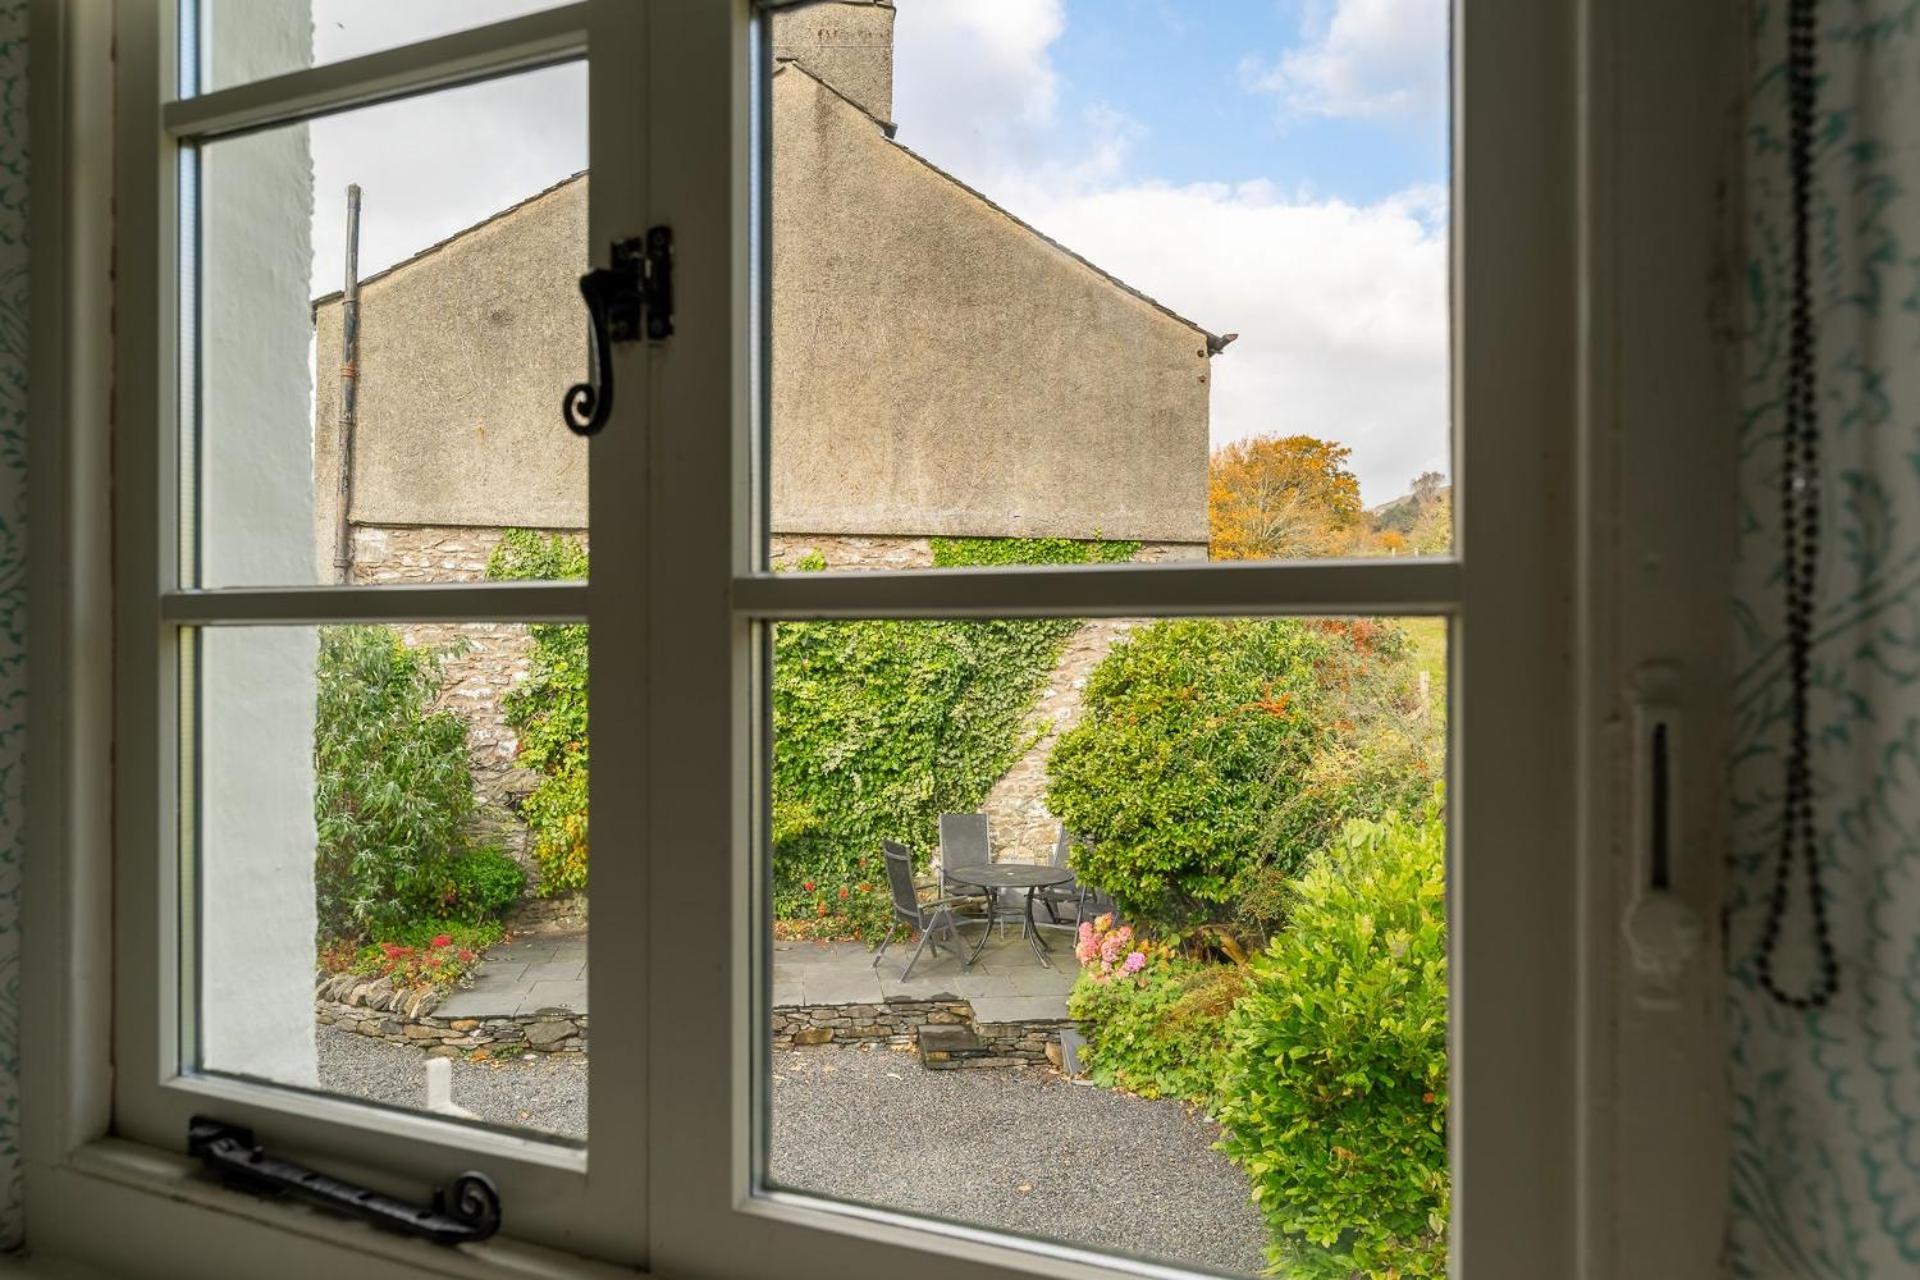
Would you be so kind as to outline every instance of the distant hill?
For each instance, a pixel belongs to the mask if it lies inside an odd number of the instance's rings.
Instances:
[[[1422,517],[1436,504],[1450,504],[1452,487],[1437,473],[1429,472],[1416,479],[1411,492],[1369,509],[1366,514],[1373,530],[1377,533],[1395,532],[1405,536],[1411,536]]]

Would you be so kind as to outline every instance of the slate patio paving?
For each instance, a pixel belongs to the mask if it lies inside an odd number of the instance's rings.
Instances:
[[[998,929],[970,970],[949,953],[924,952],[909,982],[899,980],[912,948],[894,944],[876,967],[866,944],[849,942],[774,942],[772,1005],[780,1007],[884,1002],[889,997],[932,998],[940,995],[970,1001],[980,1022],[1002,1022],[1066,1018],[1066,996],[1077,972],[1069,930],[1048,929],[1054,968],[1045,968],[1016,928]],[[444,1018],[508,1017],[555,1007],[588,1014],[587,936],[584,932],[522,935],[485,952],[470,985],[451,994],[434,1012]],[[977,925],[965,930],[977,940]]]
[[[484,952],[470,986],[454,992],[435,1009],[435,1016],[445,1018],[484,1018],[531,1014],[545,1008],[563,1008],[577,1014],[588,1014],[587,933],[582,932],[522,935]]]

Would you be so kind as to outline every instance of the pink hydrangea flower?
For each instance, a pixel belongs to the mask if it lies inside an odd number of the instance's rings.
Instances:
[[[1136,950],[1128,953],[1122,966],[1123,973],[1131,974],[1137,973],[1146,966],[1146,958],[1143,952]]]

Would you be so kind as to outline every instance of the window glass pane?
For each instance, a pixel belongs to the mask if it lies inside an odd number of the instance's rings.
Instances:
[[[202,87],[212,90],[392,48],[557,6],[560,0],[351,0],[198,0]],[[190,0],[180,6],[188,21],[196,10]]]
[[[1447,631],[1440,618],[875,620],[768,623],[771,659],[767,954],[766,1184],[1208,1271],[1313,1275],[1444,1275],[1449,1207],[1445,819]]]
[[[183,634],[183,845],[191,1017],[187,1066],[415,1109],[461,1108],[487,1123],[584,1139],[587,1118],[585,625],[403,624],[366,626],[212,628]]]
[[[896,6],[831,1],[773,13],[767,95],[771,265],[768,559],[776,567],[813,553],[837,569],[897,569],[949,564],[941,539],[1107,540],[1138,561],[1442,554],[1450,548],[1448,16],[1444,0],[1278,6],[1268,0],[970,3],[903,0]]]
[[[583,533],[587,524],[587,444],[562,422],[562,394],[587,373],[586,320],[577,280],[586,266],[585,67],[571,64],[205,145],[189,169],[185,296],[182,581],[210,587],[331,583],[380,584],[486,580],[492,551],[507,528]],[[345,293],[351,227],[357,227],[356,289]],[[348,213],[357,188],[357,223]]]

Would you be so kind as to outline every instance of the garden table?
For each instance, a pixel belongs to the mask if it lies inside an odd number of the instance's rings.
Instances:
[[[1050,947],[1041,936],[1034,919],[1034,902],[1038,888],[1064,883],[1072,879],[1074,875],[1068,868],[1042,864],[999,863],[944,869],[943,873],[946,880],[990,890],[1026,889],[1025,934],[1043,966],[1051,969]],[[989,906],[987,927],[969,960],[969,964],[978,957],[992,931],[992,912]]]

